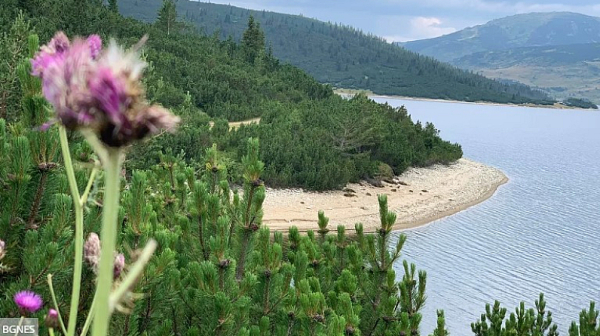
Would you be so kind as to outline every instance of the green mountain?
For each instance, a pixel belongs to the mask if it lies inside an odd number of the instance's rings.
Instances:
[[[600,18],[575,13],[563,12],[554,12],[552,13],[532,13],[516,15],[494,20],[482,25],[464,29],[454,33],[435,38],[413,41],[399,44],[407,49],[425,55],[432,56],[439,60],[450,62],[464,56],[479,52],[502,50],[523,47],[565,45],[591,43],[600,43]]]
[[[566,99],[570,97],[584,97],[595,102],[600,102],[600,43],[590,43],[588,44],[580,44],[538,47],[517,48],[504,50],[474,53],[454,60],[453,64],[466,69],[474,70],[488,77],[510,79],[532,86],[541,88],[549,92],[554,96],[561,99]]]
[[[558,12],[560,13],[533,13],[516,15],[491,21],[483,25],[469,28],[447,35],[436,38],[409,42],[401,44],[405,48],[426,55],[430,55],[459,67],[497,80],[522,83],[549,92],[553,97],[563,100],[571,98],[582,98],[600,103],[600,18],[573,13]]]
[[[552,103],[546,94],[522,85],[507,85],[454,67],[389,44],[382,39],[362,32],[351,27],[318,21],[300,16],[261,11],[253,11],[226,5],[180,0],[177,4],[178,13],[186,21],[210,35],[214,35],[226,41],[230,36],[236,41],[240,40],[250,15],[254,16],[264,31],[266,40],[275,57],[303,69],[322,83],[328,83],[335,87],[354,89],[367,89],[379,94],[398,95],[471,101],[489,101],[505,103]],[[157,17],[157,12],[162,5],[162,0],[119,0],[119,9],[123,15],[153,23]]]

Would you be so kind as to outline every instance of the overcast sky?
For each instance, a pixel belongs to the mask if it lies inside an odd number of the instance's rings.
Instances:
[[[230,4],[235,6],[259,10],[265,10],[293,14],[299,14],[321,20],[346,24],[383,37],[390,41],[406,41],[441,36],[471,26],[482,24],[493,19],[520,13],[534,12],[567,11],[582,13],[589,15],[600,16],[600,1],[596,0],[209,0],[213,3]]]

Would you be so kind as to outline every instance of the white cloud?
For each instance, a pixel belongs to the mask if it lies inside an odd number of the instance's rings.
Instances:
[[[419,16],[415,17],[397,16],[393,17],[388,17],[382,21],[387,22],[385,23],[396,22],[393,26],[395,34],[387,34],[382,37],[389,42],[401,42],[419,39],[423,39],[436,37],[454,32],[458,29],[445,25],[442,19],[435,17],[427,17]],[[390,31],[391,25],[388,25],[388,31]]]
[[[411,35],[420,38],[430,38],[448,34],[456,31],[455,27],[444,27],[441,19],[434,17],[417,17],[412,19],[411,20]]]

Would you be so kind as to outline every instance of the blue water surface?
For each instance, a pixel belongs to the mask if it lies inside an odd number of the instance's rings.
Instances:
[[[566,335],[571,321],[578,320],[579,312],[593,300],[600,304],[600,112],[587,110],[567,110],[373,98],[379,102],[386,102],[393,106],[405,105],[414,120],[433,122],[443,138],[462,145],[465,157],[499,168],[510,178],[509,182],[501,187],[492,198],[476,206],[426,226],[404,232],[409,237],[402,256],[428,272],[427,298],[421,333],[427,335],[434,329],[436,322],[436,309],[444,309],[448,328],[452,335],[472,335],[470,325],[485,311],[485,304],[499,300],[511,313],[521,300],[531,308],[542,291],[562,335]],[[399,277],[404,273],[399,263],[396,267]]]

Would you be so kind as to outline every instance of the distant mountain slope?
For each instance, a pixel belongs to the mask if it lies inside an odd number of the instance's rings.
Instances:
[[[460,68],[470,70],[488,77],[505,81],[518,82],[542,89],[557,98],[564,99],[572,97],[588,99],[600,104],[600,18],[573,13],[557,12],[559,13],[533,13],[516,15],[491,21],[483,25],[469,28],[447,35],[432,39],[408,42],[402,44],[405,48],[446,61]]]
[[[301,68],[323,83],[328,83],[336,87],[355,89],[368,89],[376,93],[385,94],[472,101],[489,101],[505,103],[525,103],[529,102],[550,103],[551,101],[546,94],[522,85],[509,85],[490,80],[482,76],[459,70],[454,67],[389,44],[380,38],[364,34],[353,28],[331,24],[299,16],[260,11],[252,11],[231,6],[180,0],[177,3],[178,12],[182,18],[209,34],[217,33],[217,37],[224,39],[231,36],[238,41],[246,27],[248,16],[253,15],[260,24],[271,47],[274,55],[278,58]],[[119,0],[119,9],[125,15],[151,22],[155,20],[157,11],[162,4],[162,0]]]
[[[421,54],[431,56],[443,61],[451,61],[467,55],[479,52],[509,49],[523,47],[596,43],[600,42],[600,18],[575,13],[563,12],[555,12],[553,13],[532,13],[515,15],[491,21],[483,25],[467,28],[457,32],[436,38],[400,43],[403,47]]]
[[[512,79],[533,86],[542,88],[559,98],[564,99],[570,97],[584,97],[598,103],[600,99],[600,43],[539,47],[519,48],[497,51],[475,53],[458,59],[452,63],[458,66],[476,71],[493,78]]]
[[[489,68],[489,69],[500,68],[516,65],[558,66],[584,62],[600,62],[600,43],[587,43],[585,44],[561,45],[556,45],[540,47],[527,47],[475,53],[462,57],[453,61],[453,64],[462,67]]]

